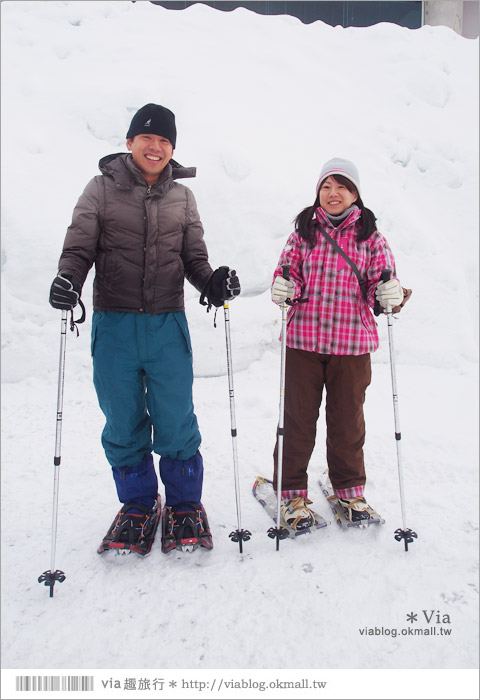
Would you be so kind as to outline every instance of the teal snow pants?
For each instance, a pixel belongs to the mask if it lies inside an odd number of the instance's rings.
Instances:
[[[94,311],[92,323],[92,348],[94,383],[100,407],[107,419],[102,435],[102,443],[108,461],[113,469],[138,465],[152,450],[168,460],[187,460],[197,453],[201,440],[192,400],[193,371],[191,345],[187,322],[184,312],[164,313],[156,315]]]

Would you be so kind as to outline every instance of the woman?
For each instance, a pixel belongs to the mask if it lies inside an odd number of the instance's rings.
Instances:
[[[370,353],[376,350],[379,344],[377,328],[372,312],[376,298],[383,309],[389,306],[398,312],[412,292],[403,289],[395,275],[395,264],[388,242],[376,229],[376,217],[361,201],[358,169],[351,161],[335,157],[323,166],[317,186],[315,203],[300,212],[295,221],[295,228],[282,252],[274,277],[272,300],[279,305],[293,300],[287,320],[284,435],[281,499],[281,515],[293,529],[304,529],[314,524],[314,516],[309,508],[307,467],[315,444],[316,428],[324,386],[326,391],[327,461],[333,489],[349,520],[354,522],[369,518],[369,507],[364,497],[365,475],[363,452],[365,429],[363,410],[366,389],[371,379]],[[274,486],[277,482],[278,439],[274,454]],[[391,280],[381,283],[381,273],[390,270]],[[289,279],[282,278],[282,265],[289,265]]]

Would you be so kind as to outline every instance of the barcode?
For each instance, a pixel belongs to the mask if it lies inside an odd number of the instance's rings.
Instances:
[[[16,676],[16,691],[94,691],[94,676],[35,676]]]

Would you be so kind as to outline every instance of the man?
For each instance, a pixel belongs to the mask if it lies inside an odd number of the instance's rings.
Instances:
[[[91,179],[76,205],[60,259],[58,274],[51,287],[50,302],[54,308],[71,310],[79,299],[89,269],[95,262],[92,329],[92,349],[94,382],[100,406],[107,420],[101,439],[122,506],[98,551],[109,549],[132,550],[144,555],[150,550],[159,516],[156,475],[152,451],[161,456],[159,469],[166,495],[163,550],[212,544],[202,504],[203,461],[199,449],[201,438],[192,402],[193,367],[190,339],[184,308],[184,277],[213,305],[218,307],[241,292],[236,273],[225,266],[212,271],[203,237],[203,230],[192,191],[174,180],[195,175],[195,168],[183,168],[172,158],[176,144],[175,114],[161,105],[147,104],[133,116],[126,139],[127,152],[101,158],[99,167],[102,174]]]

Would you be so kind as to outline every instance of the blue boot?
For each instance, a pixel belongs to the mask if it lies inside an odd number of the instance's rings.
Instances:
[[[181,460],[162,456],[160,460],[160,476],[165,488],[166,501],[166,505],[172,507],[180,504],[191,503],[198,505],[201,500],[203,480],[203,460],[200,452],[198,450],[193,456],[186,460]]]
[[[134,503],[140,505],[141,509],[132,510],[130,507],[130,512],[134,512],[141,513],[143,509],[151,509],[157,500],[158,482],[154,466],[152,453],[145,455],[139,464],[132,466],[112,468],[113,475],[119,500],[127,506],[132,506]]]

